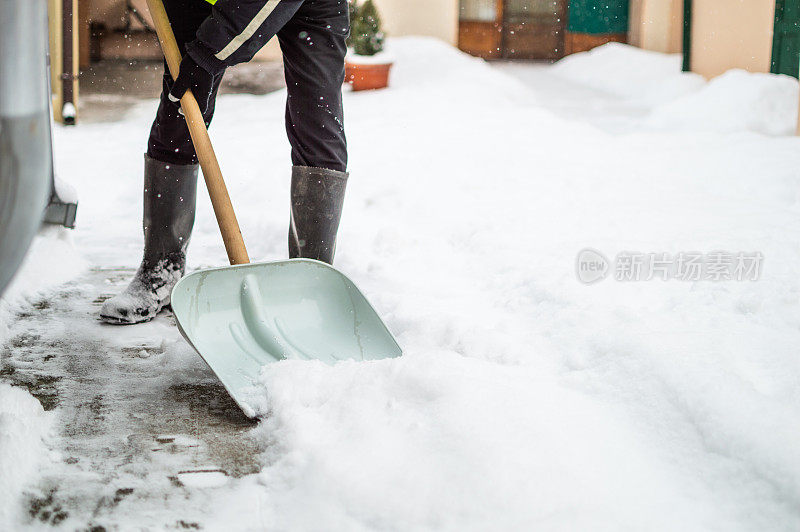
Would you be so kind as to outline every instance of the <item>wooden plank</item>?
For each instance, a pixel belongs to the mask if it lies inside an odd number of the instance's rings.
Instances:
[[[63,61],[61,52],[63,43],[62,40],[62,4],[60,0],[48,0],[49,37],[50,61],[50,67],[52,102],[54,120],[58,122],[62,122],[61,110],[62,108],[62,90],[61,67]]]
[[[567,10],[567,0],[551,0],[548,11],[534,10],[535,4],[528,13],[518,10],[504,9],[502,50],[504,58],[515,59],[537,59],[554,60],[563,57],[565,49],[564,36],[566,28]]]
[[[66,102],[71,102],[77,111],[79,95],[78,79],[79,65],[78,18],[78,0],[48,0],[50,40],[50,69],[54,119],[58,122],[64,123],[63,109]],[[65,21],[65,15],[70,19]]]
[[[470,54],[488,59],[501,57],[502,35],[502,17],[504,0],[495,0],[495,20],[491,21],[485,20],[471,20],[459,19],[458,48]]]
[[[496,22],[462,21],[459,24],[459,31],[458,48],[470,54],[488,59],[500,57],[501,35],[501,26]]]
[[[527,22],[516,24],[506,23],[505,29],[503,56],[507,58],[526,59],[543,59],[552,60],[561,58],[564,54],[564,34],[563,27],[551,24],[539,24]]]

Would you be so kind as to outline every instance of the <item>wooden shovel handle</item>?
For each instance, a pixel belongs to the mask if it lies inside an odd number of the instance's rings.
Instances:
[[[212,146],[203,117],[196,100],[191,91],[187,91],[180,100],[181,108],[185,116],[187,124],[200,164],[229,260],[232,265],[249,263],[248,255],[219,164]],[[153,19],[161,46],[173,79],[177,78],[182,57],[163,4],[161,0],[147,0],[148,8]]]

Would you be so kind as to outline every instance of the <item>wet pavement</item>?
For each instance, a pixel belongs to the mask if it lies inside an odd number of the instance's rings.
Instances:
[[[125,285],[133,270],[95,270],[64,286],[52,298],[35,302],[10,325],[10,340],[0,348],[0,380],[28,389],[55,417],[56,430],[49,442],[54,459],[24,496],[31,525],[62,526],[67,529],[96,530],[123,528],[135,520],[137,528],[202,528],[202,516],[216,488],[260,470],[260,448],[250,433],[256,424],[244,416],[210,371],[180,337],[170,312],[164,312],[152,322],[133,326],[111,326],[98,321],[97,313],[102,302]]]

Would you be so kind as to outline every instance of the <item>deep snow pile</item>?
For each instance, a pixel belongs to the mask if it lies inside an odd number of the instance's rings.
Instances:
[[[31,480],[36,478],[37,467],[47,458],[47,450],[44,440],[47,436],[52,419],[50,415],[46,414],[38,400],[25,391],[0,382],[0,495],[0,528],[7,530],[16,529],[22,517],[23,510],[18,503],[18,495],[24,487],[30,484]]]
[[[772,135],[793,135],[796,129],[799,91],[797,80],[788,76],[757,73],[734,69],[709,81],[694,73],[681,72],[681,56],[677,54],[661,54],[618,43],[610,43],[589,51],[568,56],[548,69],[548,74],[612,95],[640,108],[643,116],[639,117],[642,126],[664,130],[704,131],[726,133],[749,131]]]
[[[666,99],[671,99],[695,91],[703,85],[703,77],[697,74],[681,72],[681,54],[666,54],[645,50],[624,44],[612,42],[585,52],[570,55],[559,61],[552,68],[552,73],[562,78],[622,97],[645,103],[658,103]]]
[[[359,284],[397,336],[406,354],[397,360],[334,366],[288,361],[264,368],[260,409],[269,417],[255,430],[266,446],[264,470],[240,485],[243,497],[258,497],[258,514],[267,528],[348,530],[421,529],[649,529],[793,530],[800,519],[800,357],[800,280],[795,271],[800,258],[800,142],[794,138],[639,130],[635,134],[611,135],[582,122],[560,118],[516,80],[429,38],[391,41],[397,62],[390,90],[346,95],[351,175],[336,264]],[[155,104],[150,101],[121,122],[57,130],[58,163],[64,177],[78,188],[83,203],[76,243],[98,265],[135,267],[141,251],[141,157]],[[250,252],[255,259],[285,258],[289,169],[282,92],[261,97],[233,96],[220,98],[212,134]],[[585,287],[574,278],[574,256],[587,245],[605,252],[760,251],[766,259],[758,282],[605,282]],[[589,81],[635,72],[642,101],[657,101],[660,82],[652,76],[676,61],[653,54],[613,70],[591,66],[602,51],[576,58]],[[190,257],[192,267],[226,263],[210,205],[202,193]],[[226,505],[237,496],[219,487],[219,522],[233,528],[237,515]],[[605,90],[626,96],[628,79],[605,85]],[[564,62],[551,75],[567,76]]]
[[[723,132],[750,131],[773,135],[793,135],[797,126],[798,100],[800,92],[797,79],[784,75],[750,73],[743,70],[732,70],[713,79],[702,89],[656,107],[648,119],[649,123],[657,127]]]

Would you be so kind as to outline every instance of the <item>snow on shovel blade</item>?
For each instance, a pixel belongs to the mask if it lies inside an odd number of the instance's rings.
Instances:
[[[320,360],[329,363],[347,359],[370,360],[397,357],[403,353],[384,323],[354,283],[336,269],[325,263],[308,259],[292,259],[282,261],[249,264],[199,271],[186,276],[175,285],[172,294],[172,307],[181,333],[215,373],[235,401],[250,418],[254,416],[254,409],[248,404],[246,390],[257,382],[262,366],[282,359]]]

